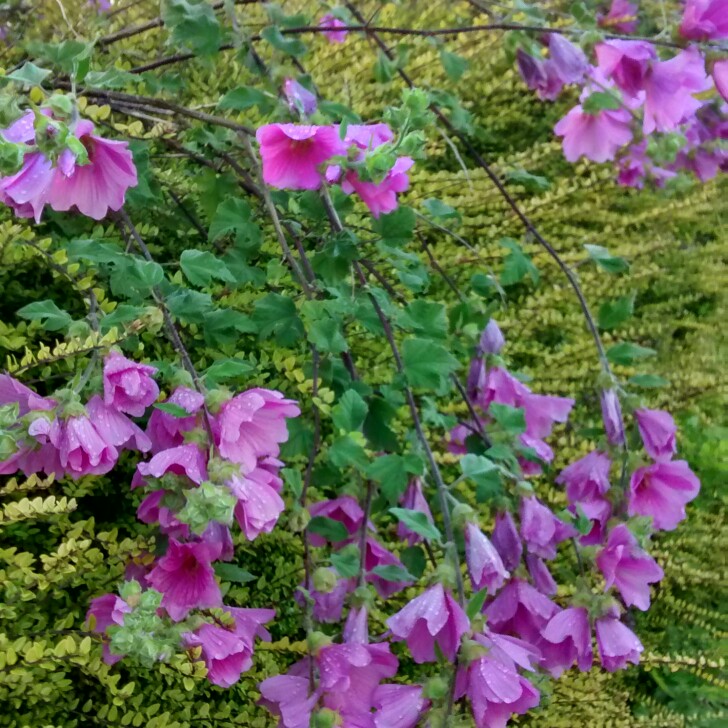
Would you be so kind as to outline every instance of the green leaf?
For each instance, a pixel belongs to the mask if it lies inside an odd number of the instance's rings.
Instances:
[[[255,581],[257,577],[238,566],[230,563],[216,562],[214,565],[215,572],[221,580],[236,583],[245,583]]]
[[[347,579],[356,577],[359,573],[360,561],[360,550],[356,544],[349,544],[339,551],[331,555],[330,560],[333,567],[341,577]]]
[[[96,88],[123,89],[132,84],[140,82],[137,75],[115,68],[102,71],[91,71],[86,74],[84,81],[86,85]]]
[[[396,247],[402,246],[413,238],[416,216],[413,210],[409,207],[401,205],[393,212],[381,216],[372,222],[372,227],[375,233],[381,237],[383,243]]]
[[[202,325],[205,342],[212,347],[217,347],[236,343],[239,339],[241,333],[257,333],[257,328],[250,318],[240,312],[229,309],[215,309],[204,314]]]
[[[46,331],[58,331],[64,329],[71,323],[72,319],[70,315],[65,311],[61,310],[52,300],[46,300],[30,303],[18,310],[17,314],[23,318],[30,320],[39,320]]]
[[[218,108],[222,110],[230,110],[243,111],[253,107],[258,107],[262,113],[268,113],[275,105],[276,101],[257,88],[246,86],[233,89],[224,95],[218,104]]]
[[[201,324],[205,322],[205,318],[212,310],[212,299],[210,294],[191,290],[186,288],[181,288],[166,296],[166,303],[169,310],[174,316],[186,322]]]
[[[288,55],[296,57],[303,55],[307,49],[305,44],[298,37],[287,36],[283,35],[278,27],[274,26],[268,26],[261,31],[260,36],[278,50]]]
[[[113,268],[110,278],[111,291],[116,295],[122,295],[130,298],[148,295],[153,288],[161,283],[164,278],[164,270],[158,263],[137,258],[125,258],[117,263]]]
[[[170,42],[174,45],[186,47],[194,53],[200,55],[211,55],[217,52],[222,40],[222,31],[212,6],[205,0],[164,0],[161,10],[161,16],[166,29],[170,32]]]
[[[523,186],[527,192],[536,193],[544,191],[549,189],[551,185],[550,181],[546,177],[535,175],[521,168],[517,168],[506,171],[505,178],[509,182]]]
[[[373,72],[375,81],[379,83],[387,83],[393,79],[397,69],[397,65],[396,61],[390,60],[387,55],[380,50],[377,54],[377,58],[375,62]]]
[[[373,568],[370,573],[371,573],[386,581],[399,582],[406,582],[415,581],[415,577],[406,570],[403,566],[393,565],[380,565]]]
[[[440,59],[447,76],[453,81],[458,81],[469,67],[469,62],[463,57],[451,52],[444,50],[440,50]]]
[[[271,293],[256,301],[252,319],[258,327],[259,335],[261,339],[273,337],[280,346],[291,346],[305,336],[304,328],[300,318],[297,313],[295,303],[291,298],[275,293]]]
[[[179,405],[171,402],[164,402],[160,403],[154,403],[153,407],[176,418],[182,418],[189,417],[190,413],[186,409]]]
[[[514,437],[525,432],[526,430],[525,411],[521,408],[516,408],[503,404],[492,402],[488,411],[494,418],[499,425],[510,435]]]
[[[621,100],[614,92],[608,91],[598,91],[590,94],[582,103],[582,108],[585,113],[590,114],[597,114],[604,110],[617,110],[621,108],[622,104]]]
[[[100,322],[100,328],[102,333],[106,333],[114,326],[121,326],[137,319],[145,313],[144,307],[127,304],[119,304],[111,313],[104,315]]]
[[[380,455],[369,466],[365,472],[368,477],[380,484],[381,492],[391,504],[397,503],[404,492],[411,477],[415,475],[421,475],[423,471],[423,463],[419,456],[412,454],[401,455],[397,454]]]
[[[286,486],[296,500],[299,500],[303,489],[303,481],[301,471],[295,468],[285,468],[280,471]]]
[[[646,388],[660,388],[669,385],[669,381],[657,375],[651,374],[638,374],[631,377],[628,382],[636,386]]]
[[[211,223],[208,233],[211,241],[215,241],[229,234],[234,234],[236,245],[247,251],[257,250],[260,246],[262,239],[262,234],[259,226],[252,221],[252,210],[250,206],[245,200],[238,198],[231,198],[224,201],[218,205]]]
[[[485,587],[474,594],[469,601],[466,608],[466,613],[469,619],[473,620],[477,615],[481,613],[482,609],[488,594],[488,588]]]
[[[613,274],[621,273],[629,269],[629,265],[626,260],[620,257],[612,255],[606,248],[597,245],[585,244],[584,246],[590,258],[600,267],[607,272]]]
[[[441,541],[441,535],[437,528],[428,518],[426,514],[420,511],[396,507],[388,510],[395,516],[408,528],[429,541]]]
[[[336,405],[332,408],[332,419],[335,426],[339,429],[348,433],[357,430],[361,428],[368,412],[368,408],[367,404],[355,390],[348,390],[341,397]]]
[[[421,577],[425,570],[426,566],[426,558],[424,550],[419,546],[415,545],[404,549],[401,554],[401,560],[407,570],[417,579]]]
[[[339,438],[332,443],[328,450],[328,456],[331,462],[335,467],[344,468],[353,467],[359,470],[365,470],[369,464],[369,460],[363,447],[358,440],[350,435],[346,435]]]
[[[459,221],[461,217],[460,213],[453,207],[435,198],[429,198],[424,200],[422,204],[425,210],[433,217],[439,219],[454,219]]]
[[[619,298],[612,301],[605,302],[599,309],[598,322],[600,328],[606,330],[615,328],[628,319],[633,314],[634,308],[635,295],[633,292],[631,295]]]
[[[450,375],[459,367],[459,362],[442,345],[426,339],[411,338],[404,341],[402,348],[402,357],[405,374],[411,386],[417,388],[434,389],[440,392],[446,388]]]
[[[628,365],[634,361],[651,357],[656,355],[656,350],[628,342],[624,342],[613,346],[606,352],[607,358],[614,364]]]
[[[310,520],[307,526],[307,530],[324,538],[332,542],[338,542],[343,541],[349,538],[349,533],[344,524],[339,521],[323,516],[316,516]]]
[[[308,325],[308,340],[317,347],[320,351],[335,354],[339,354],[348,350],[348,343],[343,335],[340,321],[333,317],[327,315],[323,317],[312,321]]]
[[[7,176],[12,175],[19,171],[23,165],[26,149],[24,144],[19,144],[6,141],[0,137],[0,175]]]
[[[204,378],[206,382],[213,387],[226,380],[235,379],[249,375],[255,368],[251,363],[238,359],[229,358],[217,361],[210,366],[204,374]]]
[[[418,299],[408,304],[406,308],[400,310],[398,318],[398,325],[423,335],[441,339],[446,337],[448,324],[444,305],[426,300]]]
[[[540,276],[538,270],[527,255],[523,251],[518,242],[510,238],[503,238],[499,243],[511,251],[504,259],[504,264],[501,276],[501,285],[506,286],[513,285],[520,282],[527,274],[535,285],[539,284]]]
[[[203,287],[208,286],[213,278],[226,282],[234,282],[234,278],[223,262],[217,258],[210,252],[193,249],[187,249],[180,255],[180,265],[184,274],[193,285]]]
[[[492,460],[482,455],[466,454],[460,458],[460,465],[463,475],[476,483],[476,499],[480,504],[491,500],[502,492],[502,486],[499,468]]]
[[[116,245],[95,240],[77,239],[66,242],[65,245],[69,258],[75,260],[86,260],[91,262],[108,264],[119,262],[127,257],[125,253]]]
[[[51,70],[41,68],[30,62],[25,62],[22,67],[7,75],[6,78],[21,84],[28,86],[37,86],[41,85],[42,81],[51,74]]]

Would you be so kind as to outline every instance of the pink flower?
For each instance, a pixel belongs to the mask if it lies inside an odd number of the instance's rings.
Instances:
[[[711,82],[706,73],[704,59],[696,48],[688,48],[667,61],[653,63],[651,71],[647,76],[644,84],[645,94],[643,130],[646,135],[655,131],[668,132],[675,130],[682,122],[686,121],[704,104],[693,95],[711,88]],[[728,11],[728,1],[725,7]]]
[[[112,352],[105,358],[103,370],[104,400],[105,404],[129,415],[139,417],[145,413],[146,408],[155,402],[159,394],[159,389],[153,377],[158,370],[154,367],[134,362],[116,352]]]
[[[36,223],[40,222],[42,214],[55,173],[51,162],[40,152],[30,152],[25,154],[22,168],[14,174],[9,176],[0,178],[0,201],[12,208],[16,215],[23,218],[34,218]]]
[[[638,22],[637,17],[638,6],[628,0],[612,0],[609,12],[604,16],[598,15],[598,22],[601,27],[609,28],[620,33],[632,33],[636,30]]]
[[[298,416],[301,411],[294,401],[285,399],[280,392],[266,389],[255,388],[238,395],[224,403],[215,419],[217,427],[216,438],[220,453],[223,457],[241,464],[246,472],[255,468],[258,457],[279,455],[279,444],[285,442],[288,437],[286,419]]]
[[[647,467],[637,469],[630,479],[629,515],[651,516],[655,529],[672,530],[686,517],[685,506],[699,494],[700,482],[685,461],[673,461],[669,462],[659,462]]]
[[[376,123],[364,125],[351,124],[346,127],[344,142],[348,146],[353,145],[364,151],[369,151],[380,146],[385,143],[390,141],[394,138],[394,134],[390,127],[384,123]]]
[[[716,88],[724,100],[728,103],[728,59],[719,60],[714,63],[712,71],[713,80]]]
[[[704,40],[728,38],[728,0],[687,0],[679,31],[683,37],[695,40]]]
[[[414,728],[426,713],[431,703],[423,697],[421,685],[381,684],[374,690],[372,706],[376,708],[374,716],[374,728]]]
[[[406,509],[423,513],[430,523],[434,523],[430,508],[422,490],[422,484],[420,478],[414,478],[410,482],[402,498],[401,505]],[[411,546],[424,540],[422,536],[412,531],[401,522],[397,526],[397,535],[399,539],[404,540]]]
[[[313,710],[319,699],[320,691],[309,694],[309,672],[307,660],[302,660],[291,668],[287,674],[271,677],[261,682],[258,687],[262,696],[259,703],[280,719],[279,725],[285,728],[310,728],[311,716]]]
[[[337,498],[317,502],[310,505],[308,509],[311,517],[326,517],[340,522],[346,529],[350,536],[356,534],[360,528],[365,514],[356,500],[351,496],[345,495]],[[320,547],[325,546],[327,542],[326,538],[310,531],[309,536],[309,543],[313,546]]]
[[[550,436],[554,423],[565,423],[575,403],[573,399],[564,397],[548,396],[529,393],[522,397],[522,405],[524,409],[527,428],[526,433],[529,437],[541,439]]]
[[[419,596],[410,601],[405,607],[385,622],[393,634],[395,640],[405,640],[416,663],[430,662],[436,660],[434,647],[436,643],[444,656],[450,661],[454,661],[462,637],[469,629],[469,621],[464,611],[450,593],[446,591],[441,584],[436,584]]]
[[[612,445],[622,445],[625,440],[624,428],[621,407],[618,395],[613,389],[602,390],[600,398],[603,422],[608,440]]]
[[[541,100],[553,101],[559,96],[563,88],[564,84],[558,73],[554,64],[539,57],[525,53],[520,47],[516,53],[516,60],[520,75],[529,89],[535,90]]]
[[[556,604],[524,580],[515,578],[506,584],[493,601],[485,608],[484,612],[488,619],[488,625],[500,632],[513,633],[536,647],[541,639],[541,630],[559,610]]]
[[[596,562],[606,581],[605,590],[615,585],[627,606],[633,605],[644,612],[649,608],[650,596],[649,584],[660,581],[664,577],[664,572],[654,559],[639,547],[637,540],[624,523],[613,528],[609,533],[606,546],[597,553]]]
[[[187,633],[183,636],[185,645],[188,649],[197,646],[202,648],[201,657],[207,669],[207,679],[215,685],[226,688],[231,686],[239,680],[241,673],[247,671],[252,664],[251,654],[246,644],[231,631],[223,627],[210,624],[204,624],[193,633]]]
[[[313,600],[312,615],[317,622],[326,623],[338,623],[341,619],[346,598],[356,587],[356,581],[352,579],[337,579],[333,590],[327,593],[318,591],[314,588],[309,589],[309,597]],[[306,598],[298,589],[294,595],[294,599],[303,609],[306,605]],[[335,575],[334,569],[328,570]]]
[[[580,671],[585,672],[591,668],[593,660],[591,633],[588,614],[586,609],[573,607],[564,609],[553,616],[542,630],[543,639],[552,646],[546,653],[546,665],[553,677],[557,678],[576,661]]]
[[[556,479],[556,483],[566,486],[566,494],[570,503],[575,503],[602,497],[610,489],[609,476],[611,465],[611,460],[605,453],[598,451],[593,451],[565,468]]]
[[[530,553],[527,553],[525,559],[527,568],[530,576],[534,584],[539,591],[547,596],[555,596],[558,590],[558,587],[549,570],[545,563],[541,558]]]
[[[592,528],[590,532],[580,537],[579,542],[584,546],[601,544],[604,540],[607,522],[611,518],[612,512],[612,506],[609,500],[602,498],[593,498],[595,499],[581,501],[576,506],[572,505],[569,510],[576,515],[578,515],[579,509],[592,523]]]
[[[177,539],[187,539],[190,535],[190,529],[188,525],[181,522],[177,519],[173,511],[162,505],[164,499],[169,493],[164,490],[156,490],[143,499],[137,509],[137,517],[141,522],[149,524],[157,523],[162,533],[169,537]]]
[[[234,555],[234,545],[230,529],[226,525],[211,520],[199,538],[199,540],[207,545],[210,555],[211,561],[229,561],[233,559]]]
[[[326,14],[319,20],[319,27],[324,28],[346,28],[346,23],[331,14]],[[331,44],[337,43],[338,44],[345,42],[348,31],[344,30],[326,30],[322,32],[324,36]]]
[[[167,553],[158,562],[147,578],[149,582],[155,589],[163,594],[161,604],[174,621],[180,621],[186,617],[192,609],[218,607],[222,605],[222,596],[210,560],[209,546],[202,543],[180,543],[172,538],[169,542]]]
[[[121,449],[134,449],[147,453],[152,447],[151,441],[143,431],[125,415],[114,408],[106,406],[100,396],[94,394],[85,407],[97,433],[109,444]]]
[[[617,618],[611,614],[596,620],[595,625],[597,643],[601,664],[607,671],[612,672],[625,668],[628,663],[638,664],[643,647],[636,635]]]
[[[409,180],[407,172],[414,164],[414,160],[409,157],[400,157],[381,182],[361,181],[354,170],[347,171],[341,185],[342,190],[347,194],[357,193],[375,218],[379,218],[381,214],[386,214],[396,209],[398,205],[397,194],[406,191],[409,186]]]
[[[235,623],[234,631],[249,647],[251,652],[255,637],[266,641],[270,641],[270,634],[262,625],[271,621],[275,616],[275,609],[247,608],[240,608],[226,607],[226,611],[233,616]]]
[[[613,79],[617,86],[630,97],[635,98],[644,89],[645,81],[651,63],[657,56],[654,46],[644,41],[620,40],[608,40],[597,45],[595,49],[600,70],[605,77]]]
[[[180,406],[189,413],[190,417],[177,417],[158,409],[154,409],[151,413],[147,427],[147,434],[152,442],[154,453],[184,444],[184,433],[194,429],[198,423],[198,414],[204,406],[204,396],[197,391],[179,386],[165,402]]]
[[[499,554],[506,569],[510,571],[514,571],[520,563],[523,550],[521,541],[512,516],[507,510],[496,515],[495,523],[492,538],[492,542]]]
[[[501,367],[494,367],[488,370],[486,384],[482,395],[483,399],[477,402],[486,412],[492,402],[495,402],[513,407],[520,407],[527,395],[531,394],[529,388]]]
[[[549,39],[550,62],[561,81],[565,84],[577,83],[582,80],[589,66],[587,59],[583,51],[561,34],[551,33]]]
[[[352,607],[349,611],[342,633],[342,641],[349,643],[369,644],[368,615],[368,611],[366,607],[357,608]]]
[[[132,484],[132,488],[138,487],[144,484],[147,478],[161,479],[168,474],[184,476],[197,485],[201,484],[208,476],[205,456],[198,446],[194,444],[187,444],[160,452],[153,456],[150,461],[139,463]]]
[[[558,544],[567,539],[578,535],[574,528],[557,518],[548,507],[541,503],[535,496],[521,499],[520,517],[521,523],[521,536],[529,551],[545,559],[552,559],[556,557],[556,548]]]
[[[92,122],[80,121],[74,132],[88,152],[89,163],[82,166],[76,165],[70,173],[57,172],[48,193],[48,202],[55,211],[67,211],[74,207],[83,214],[96,220],[102,220],[110,210],[117,211],[123,206],[127,189],[137,186],[137,173],[127,141],[113,141],[91,134],[94,128]]]
[[[505,343],[505,339],[500,328],[495,320],[491,318],[488,322],[481,335],[478,348],[481,354],[499,354]]]
[[[92,599],[85,619],[89,623],[91,631],[104,635],[110,627],[117,625],[122,626],[124,622],[124,615],[132,612],[132,608],[122,599],[114,594],[106,594],[102,596]],[[106,664],[112,665],[122,659],[122,655],[111,653],[108,638],[103,637],[103,659]]]
[[[509,578],[510,574],[505,568],[498,552],[490,541],[474,523],[467,523],[465,529],[465,551],[466,561],[473,589],[477,591],[487,587],[489,592],[495,592],[502,586],[505,580]]]
[[[285,507],[284,503],[277,491],[270,485],[271,475],[260,468],[247,475],[233,475],[231,479],[227,481],[227,485],[238,500],[234,510],[235,517],[247,539],[252,541],[261,533],[268,533],[272,531]]]
[[[69,475],[75,479],[87,475],[100,475],[108,473],[114,466],[118,459],[118,451],[98,433],[88,415],[72,416],[61,422],[58,438],[52,443],[58,447],[60,463]]]
[[[31,411],[44,410],[50,410],[56,407],[56,401],[51,399],[42,397],[16,379],[6,374],[0,374],[0,406],[13,403],[18,403],[18,415],[21,417]]]
[[[287,124],[269,124],[259,128],[255,134],[259,143],[263,166],[263,178],[265,183],[278,189],[309,190],[319,189],[323,180],[319,167],[334,155],[345,153],[345,148],[334,127]]]
[[[651,458],[658,461],[669,461],[676,452],[676,436],[677,428],[671,415],[663,411],[644,409],[638,409],[634,412],[645,449]]]
[[[391,552],[382,546],[374,538],[367,538],[365,550],[365,568],[367,572],[366,580],[374,586],[381,598],[386,599],[405,588],[411,581],[395,581],[383,578],[374,571],[377,567],[393,566],[404,570],[402,562]]]
[[[628,143],[632,138],[632,131],[630,127],[630,114],[626,109],[604,110],[591,114],[584,111],[580,104],[573,108],[554,127],[555,135],[564,137],[563,148],[565,158],[571,162],[575,162],[582,156],[596,162],[603,162],[613,159],[618,149]]]
[[[313,114],[317,108],[317,101],[316,96],[293,78],[286,78],[283,85],[283,91],[291,111],[301,113],[307,115]]]

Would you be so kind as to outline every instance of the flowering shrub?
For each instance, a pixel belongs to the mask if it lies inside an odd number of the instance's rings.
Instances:
[[[255,579],[238,555],[245,545],[281,528],[301,539],[300,586],[287,597],[300,610],[300,660],[259,682],[260,703],[283,727],[449,725],[452,715],[469,713],[476,726],[499,726],[538,707],[547,677],[594,669],[594,644],[601,668],[610,672],[638,663],[643,649],[631,611],[650,609],[651,590],[665,575],[651,552],[653,535],[679,527],[701,486],[685,460],[677,460],[677,426],[668,411],[649,409],[612,368],[650,356],[651,350],[626,341],[605,349],[601,335],[628,319],[635,305],[631,297],[605,302],[595,320],[575,273],[533,223],[481,152],[476,123],[454,95],[414,85],[406,61],[380,40],[385,33],[431,37],[508,29],[509,50],[525,83],[550,102],[575,85],[579,101],[554,127],[567,160],[617,161],[620,184],[668,186],[689,171],[704,183],[725,166],[724,61],[715,59],[710,82],[705,59],[725,39],[720,1],[689,3],[673,17],[679,40],[612,37],[638,32],[637,6],[616,1],[600,15],[586,13],[565,32],[534,7],[535,28],[509,16],[485,29],[474,24],[440,29],[373,26],[349,3],[318,18],[288,17],[275,5],[257,9],[268,24],[254,37],[242,27],[237,5],[168,0],[159,19],[178,52],[131,71],[103,66],[90,43],[28,44],[29,59],[7,76],[9,97],[2,147],[1,199],[17,218],[30,218],[61,255],[49,260],[73,284],[80,272],[87,311],[80,321],[49,299],[24,305],[19,315],[67,336],[65,382],[22,383],[22,366],[0,377],[1,473],[79,481],[105,475],[142,492],[135,515],[154,532],[152,550],[129,558],[123,581],[91,599],[85,622],[107,664],[143,669],[174,665],[223,689],[235,685],[274,631],[281,604],[247,605],[228,598],[234,585]],[[603,426],[588,435],[594,449],[554,472],[559,436],[570,424],[575,398],[539,393],[511,363],[496,312],[519,287],[538,282],[540,273],[517,239],[508,238],[500,277],[484,266],[480,252],[453,230],[460,212],[439,199],[404,204],[437,130],[445,136],[456,160],[470,154],[532,238],[556,261],[585,316],[601,370],[584,388],[598,391]],[[212,170],[205,184],[218,185],[223,163],[234,172],[233,184],[213,195],[205,249],[165,250],[164,265],[134,217],[159,199],[151,146]],[[375,74],[380,83],[399,75],[408,88],[380,117],[363,118],[310,82],[302,59],[306,36],[341,45],[369,37],[380,49]],[[148,75],[152,70],[235,49],[258,76],[215,100],[221,116],[186,103],[184,81]],[[474,251],[476,272],[464,293],[439,265],[424,233],[433,227]],[[148,147],[92,133],[88,99],[105,103],[112,117],[136,117]],[[300,379],[263,387],[288,360],[269,356],[265,341],[292,352],[303,368]],[[603,247],[589,246],[589,258],[609,273],[623,272],[628,263]],[[434,295],[419,252],[426,254],[455,299]],[[463,59],[442,46],[442,64],[451,77],[464,73]],[[124,303],[102,306],[94,283],[105,283]],[[101,48],[143,31],[134,27],[101,37]],[[195,356],[187,345],[199,334],[214,355]],[[543,495],[548,481],[558,484],[563,509]],[[199,221],[171,188],[177,208],[199,229]],[[385,343],[385,357],[365,351],[372,340]],[[102,26],[117,10],[97,2]],[[538,185],[540,177],[521,171],[521,182]],[[149,94],[135,93],[139,73]]]

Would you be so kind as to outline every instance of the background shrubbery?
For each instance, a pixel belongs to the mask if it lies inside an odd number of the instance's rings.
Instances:
[[[408,73],[423,87],[456,90],[463,103],[451,115],[461,125],[477,118],[477,146],[491,159],[534,222],[576,270],[592,304],[635,292],[635,315],[615,331],[604,331],[605,342],[627,339],[658,351],[647,367],[616,367],[624,379],[648,370],[667,379],[663,387],[644,389],[650,405],[670,409],[682,421],[680,449],[702,480],[703,489],[681,529],[658,537],[656,554],[666,572],[649,613],[636,616],[637,630],[646,648],[640,666],[621,673],[572,674],[547,686],[543,707],[520,722],[541,726],[721,726],[728,720],[728,687],[725,676],[726,597],[726,506],[725,343],[728,188],[719,180],[667,194],[616,187],[611,168],[565,162],[551,131],[569,101],[545,106],[526,93],[500,43],[487,35],[469,35],[447,44],[469,63],[457,83],[445,73],[437,46],[423,39],[409,39]],[[236,544],[236,561],[256,578],[230,588],[227,603],[277,607],[272,644],[258,644],[254,669],[229,691],[208,686],[185,660],[150,670],[123,662],[109,669],[100,660],[100,645],[82,630],[89,599],[115,589],[128,561],[154,551],[154,530],[136,521],[139,494],[129,491],[130,469],[118,468],[108,477],[64,482],[2,478],[0,521],[0,726],[132,726],[196,728],[271,725],[271,716],[254,707],[257,681],[290,665],[302,648],[301,612],[291,597],[301,578],[301,544],[283,520],[273,534]],[[1,210],[0,219],[0,354],[4,367],[43,393],[57,386],[77,366],[48,331],[15,315],[18,308],[36,300],[53,299],[76,319],[85,313],[84,292],[93,287],[104,312],[125,303],[123,292],[94,267],[81,267],[56,244],[60,238],[120,238],[116,226],[51,213],[42,227],[32,227]],[[174,153],[175,142],[204,154],[207,147],[231,150],[228,132],[194,125],[169,136],[164,120],[131,117],[89,102],[82,111],[99,125],[136,139],[135,156],[145,177],[130,199],[129,211],[157,261],[175,265],[184,249],[213,247],[235,257],[234,230],[210,240],[210,225],[220,224],[220,205],[244,196],[228,166],[211,169]],[[417,230],[433,257],[423,251],[417,261],[393,262],[371,248],[377,265],[404,296],[416,295],[400,282],[420,275],[431,300],[452,300],[453,295],[432,263],[433,258],[470,300],[492,301],[481,281],[489,269],[501,273],[508,250],[499,241],[522,233],[481,171],[431,133],[427,159],[414,166],[406,202],[421,210],[425,199],[437,198],[460,213],[446,224],[473,248],[421,221]],[[499,315],[513,367],[531,375],[539,390],[577,398],[572,424],[559,432],[555,470],[587,451],[597,421],[596,360],[577,303],[553,262],[539,248],[524,244],[541,276],[537,286],[527,277],[508,288],[508,307]],[[184,336],[200,369],[224,356],[239,356],[256,365],[238,384],[276,387],[310,407],[313,383],[305,343],[279,330],[275,336],[247,334],[190,317]],[[376,52],[363,38],[334,47],[315,37],[304,64],[328,100],[345,102],[365,119],[375,120],[400,94],[398,81],[375,81]],[[146,89],[194,107],[214,106],[230,89],[257,83],[240,54],[230,53],[148,74]],[[282,265],[272,231],[264,224],[254,269],[239,255],[237,270],[244,285],[211,287],[213,300],[260,321],[260,299],[272,291],[297,298],[300,292]],[[476,3],[406,3],[381,7],[380,23],[437,27],[477,16]],[[55,2],[43,2],[42,13],[21,18],[25,34],[47,42],[96,20],[82,2],[65,3],[66,19]],[[119,69],[130,69],[165,53],[165,33],[157,28],[108,45],[107,52]],[[385,341],[363,336],[355,355],[368,381],[387,378]],[[124,347],[152,361],[172,358],[165,341],[148,330],[126,334]],[[600,244],[630,262],[630,275],[613,277],[589,263],[583,244]],[[156,3],[138,2],[113,18],[103,34],[155,18]],[[298,427],[284,453],[295,466],[304,467],[309,431]],[[321,460],[313,484],[323,495],[338,475]],[[325,414],[337,379],[326,371],[318,402]],[[255,107],[240,112],[238,121],[254,127],[259,121]],[[561,503],[563,495],[555,490],[542,493],[551,503]],[[17,60],[9,47],[1,63],[9,67]],[[299,211],[315,221],[318,210]],[[455,461],[442,452],[445,468]]]

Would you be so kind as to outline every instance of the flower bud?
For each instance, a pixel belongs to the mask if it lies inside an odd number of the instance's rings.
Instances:
[[[299,533],[304,531],[311,519],[309,512],[305,509],[299,509],[292,513],[289,518],[289,528],[294,532]]]
[[[488,649],[483,645],[473,640],[465,639],[462,644],[460,653],[463,660],[467,663],[469,663],[488,654]]]
[[[334,641],[331,637],[319,631],[313,631],[308,636],[308,644],[311,654],[317,654],[320,649],[329,645]]]
[[[313,574],[313,586],[316,591],[322,594],[330,594],[335,588],[338,580],[336,574],[330,568],[324,567],[318,567]]]
[[[475,512],[472,507],[464,503],[458,503],[453,507],[451,514],[453,525],[457,528],[462,530],[468,522],[476,520]]]
[[[213,389],[206,393],[205,402],[207,408],[212,414],[216,414],[224,403],[231,399],[231,392],[228,390],[223,388],[221,389]]]
[[[450,687],[447,681],[442,676],[435,676],[426,682],[423,688],[423,696],[431,700],[442,700],[447,694]]]
[[[480,338],[479,347],[480,351],[484,354],[499,354],[505,343],[504,337],[497,323],[494,319],[490,319],[482,333]]]
[[[311,728],[334,728],[343,725],[339,713],[327,708],[323,708],[312,715],[311,724]]]

